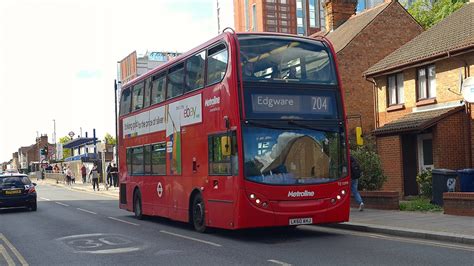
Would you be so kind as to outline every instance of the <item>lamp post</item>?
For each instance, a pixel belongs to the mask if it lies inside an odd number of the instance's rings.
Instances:
[[[55,119],[53,119],[53,142],[56,146],[56,126]]]
[[[116,80],[114,80],[114,98],[115,116],[114,118],[115,122],[115,141],[116,139],[115,148],[116,152],[115,153],[115,162],[117,166],[118,164],[118,148],[119,144],[118,131],[118,107],[117,109],[118,102],[117,104],[118,97],[117,95],[119,88],[120,90],[119,85],[121,85],[121,82]]]

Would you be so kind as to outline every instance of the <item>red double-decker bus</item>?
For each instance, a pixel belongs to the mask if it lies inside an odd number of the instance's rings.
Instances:
[[[159,216],[191,223],[198,232],[210,227],[230,229],[343,222],[349,219],[350,185],[346,125],[342,91],[332,46],[325,39],[313,39],[289,35],[225,32],[210,41],[131,81],[123,86],[120,103],[119,128],[119,150],[120,208],[134,212],[136,217]]]

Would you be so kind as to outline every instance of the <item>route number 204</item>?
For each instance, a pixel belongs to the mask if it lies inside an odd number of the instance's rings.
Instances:
[[[328,97],[311,96],[312,106],[312,110],[318,112],[328,112]]]

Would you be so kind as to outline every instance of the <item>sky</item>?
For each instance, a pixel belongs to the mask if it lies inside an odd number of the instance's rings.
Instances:
[[[84,137],[86,130],[91,137],[94,127],[100,140],[106,133],[115,134],[114,110],[114,81],[117,77],[117,62],[134,51],[143,54],[147,51],[185,52],[217,35],[216,0],[19,0],[0,0],[0,163],[11,159],[13,154],[22,146],[28,146],[35,143],[35,139],[38,135],[47,134],[52,144],[55,123],[57,140],[72,131],[77,137],[81,131]],[[233,0],[223,0],[221,5],[231,5]]]

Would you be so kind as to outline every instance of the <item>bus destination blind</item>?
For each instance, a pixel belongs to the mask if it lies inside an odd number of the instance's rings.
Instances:
[[[334,106],[335,102],[333,97],[329,96],[307,95],[303,95],[259,94],[251,94],[252,104],[252,112],[257,113],[265,113],[269,114],[274,113],[301,114],[331,115],[334,115]]]

